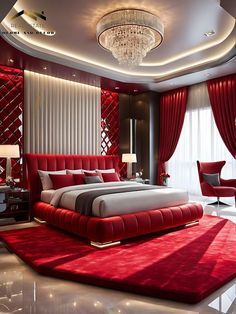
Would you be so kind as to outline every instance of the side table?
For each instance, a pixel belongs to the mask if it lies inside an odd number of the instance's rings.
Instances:
[[[0,187],[0,225],[9,224],[20,222],[24,222],[29,221],[30,217],[30,197],[29,190],[18,188],[14,188],[12,189],[5,186],[4,187]]]

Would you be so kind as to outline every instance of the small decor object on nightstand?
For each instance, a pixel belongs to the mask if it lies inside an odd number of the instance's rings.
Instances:
[[[6,178],[6,185],[10,187],[10,188],[14,188],[16,184],[16,182],[15,182],[13,177],[9,176]]]
[[[166,186],[167,186],[167,181],[169,177],[170,179],[170,175],[167,173],[164,172],[160,174],[160,177],[163,185]]]

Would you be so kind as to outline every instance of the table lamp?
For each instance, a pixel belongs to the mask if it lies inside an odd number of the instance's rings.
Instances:
[[[19,145],[0,145],[0,158],[5,158],[7,159],[6,166],[6,178],[9,177],[11,177],[11,158],[19,158],[20,156],[19,149]]]
[[[132,163],[136,163],[137,161],[137,159],[136,154],[130,153],[124,153],[126,154],[122,154],[122,162],[126,162],[127,164],[127,178],[132,178]]]

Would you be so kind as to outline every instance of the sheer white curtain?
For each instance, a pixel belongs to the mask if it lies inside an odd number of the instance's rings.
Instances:
[[[202,161],[214,161],[225,160],[227,164],[223,167],[222,176],[224,178],[236,178],[236,161],[228,151],[221,138],[215,123],[210,104],[206,83],[202,83],[190,87],[189,92],[186,115],[183,127],[177,147],[172,157],[169,161],[167,166],[168,172],[171,176],[168,183],[169,186],[186,189],[191,194],[201,195],[196,162],[197,160]]]

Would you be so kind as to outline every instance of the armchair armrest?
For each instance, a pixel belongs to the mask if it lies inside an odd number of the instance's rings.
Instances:
[[[202,194],[206,196],[216,196],[216,194],[213,186],[205,182],[202,182],[201,185]]]
[[[236,189],[236,179],[227,179],[229,180],[224,179],[220,179],[220,182],[222,186],[235,187]]]

